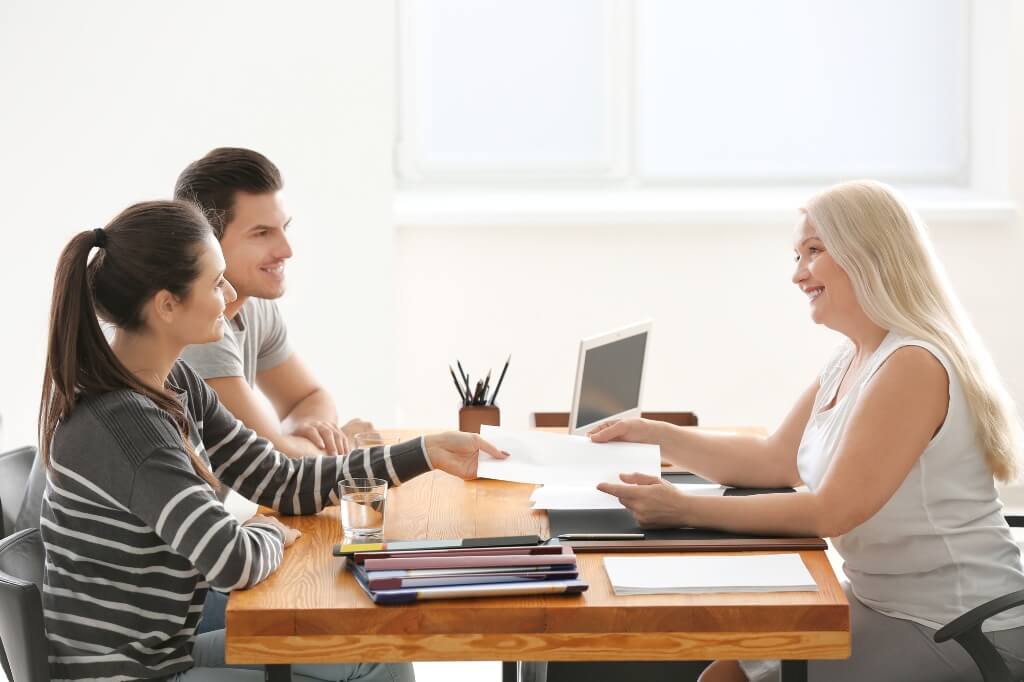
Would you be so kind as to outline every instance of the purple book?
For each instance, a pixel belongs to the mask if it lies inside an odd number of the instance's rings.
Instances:
[[[357,572],[357,578],[366,580],[368,587],[372,590],[385,590],[453,585],[484,584],[574,579],[578,577],[578,572],[574,567],[567,570],[550,570],[508,571],[503,567],[496,569],[421,569],[401,571],[375,571],[362,575]]]

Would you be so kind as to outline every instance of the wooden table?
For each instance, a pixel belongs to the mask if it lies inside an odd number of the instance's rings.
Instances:
[[[375,606],[330,550],[341,538],[338,507],[329,508],[314,516],[281,518],[304,534],[286,553],[283,564],[268,580],[251,589],[232,593],[227,607],[225,647],[227,663],[268,664],[268,679],[290,679],[287,664],[304,662],[431,661],[485,660],[528,661],[783,659],[784,680],[806,680],[806,659],[846,659],[850,653],[849,611],[847,601],[823,551],[799,552],[819,588],[816,592],[614,596],[602,563],[603,553],[578,554],[580,575],[591,586],[583,595],[451,600],[403,606]],[[452,538],[533,534],[549,536],[546,512],[531,510],[528,499],[534,485],[484,480],[468,482],[433,471],[389,492],[385,538]],[[505,678],[514,675],[515,664],[505,664]]]

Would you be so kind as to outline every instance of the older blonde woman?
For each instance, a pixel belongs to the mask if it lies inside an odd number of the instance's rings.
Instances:
[[[748,533],[814,535],[830,538],[843,559],[851,608],[852,656],[846,661],[814,661],[808,665],[810,680],[962,681],[980,679],[975,665],[955,642],[933,643],[933,631],[966,611],[1004,593],[1024,588],[1020,553],[1003,518],[994,480],[1009,481],[1016,475],[1015,456],[1021,442],[1018,415],[986,352],[948,284],[923,226],[885,184],[863,181],[837,185],[810,200],[803,212],[795,238],[796,269],[792,280],[808,298],[811,319],[843,334],[847,340],[800,397],[778,430],[767,438],[713,435],[643,420],[624,420],[594,430],[593,441],[623,440],[661,444],[663,456],[711,480],[728,485],[758,487],[807,485],[808,491],[793,494],[719,498],[687,496],[657,479],[637,474],[623,476],[623,484],[601,484],[602,489],[617,496],[644,527],[696,526]],[[1016,609],[990,619],[983,628],[1018,677],[1024,674],[1024,610]],[[776,679],[778,662],[717,661],[704,672],[702,682]]]

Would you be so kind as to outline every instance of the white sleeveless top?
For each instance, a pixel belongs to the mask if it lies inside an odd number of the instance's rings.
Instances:
[[[866,363],[861,375],[832,409],[823,410],[832,401],[855,352],[847,342],[822,372],[812,415],[803,434],[798,453],[798,467],[801,478],[812,492],[820,486],[861,392],[890,354],[902,346],[920,346],[934,355],[945,368],[949,378],[949,400],[946,420],[892,497],[874,516],[844,535],[831,539],[844,561],[844,571],[857,598],[882,614],[913,621],[937,629],[974,607],[1009,592],[1024,589],[1021,554],[1004,519],[992,475],[979,448],[959,377],[944,353],[930,343],[890,332]],[[1024,626],[1024,608],[1017,608],[985,621],[985,632]]]

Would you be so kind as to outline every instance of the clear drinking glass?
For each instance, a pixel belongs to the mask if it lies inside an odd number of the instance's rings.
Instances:
[[[338,483],[341,511],[341,523],[346,542],[379,541],[383,539],[383,532],[388,481],[377,478],[356,478]]]
[[[400,441],[399,437],[391,434],[377,431],[356,433],[354,440],[354,448],[365,448],[377,446],[398,444]]]

